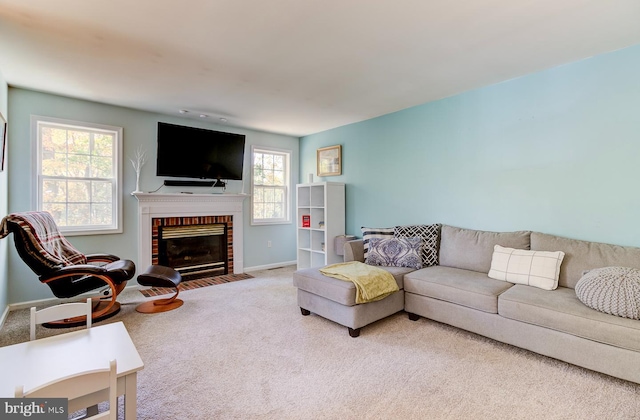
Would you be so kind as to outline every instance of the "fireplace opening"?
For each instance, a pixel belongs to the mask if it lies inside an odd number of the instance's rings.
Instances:
[[[202,277],[228,274],[227,224],[217,224],[206,224],[179,226],[158,226],[158,264],[175,268],[186,280]]]

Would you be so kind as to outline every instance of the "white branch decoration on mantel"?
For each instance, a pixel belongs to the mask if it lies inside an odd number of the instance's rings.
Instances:
[[[134,158],[130,158],[133,167],[136,172],[136,186],[135,190],[130,194],[140,193],[142,192],[139,187],[139,182],[141,170],[146,162],[146,151],[143,151],[142,146],[140,146],[135,150]]]

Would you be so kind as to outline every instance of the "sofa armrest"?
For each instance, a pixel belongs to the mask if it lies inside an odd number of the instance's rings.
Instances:
[[[346,262],[353,261],[357,261],[364,262],[364,246],[362,238],[357,240],[349,241],[344,244],[344,261]]]

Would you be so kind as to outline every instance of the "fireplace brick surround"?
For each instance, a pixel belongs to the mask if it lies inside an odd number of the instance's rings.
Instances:
[[[160,228],[165,227],[190,226],[215,225],[224,225],[226,229],[227,240],[226,247],[226,272],[220,274],[233,273],[233,216],[229,215],[221,216],[207,216],[185,217],[174,217],[152,218],[152,264],[160,264],[160,248],[159,244],[160,238]]]
[[[138,236],[139,254],[137,264],[142,270],[152,264],[157,263],[157,227],[161,219],[173,223],[197,224],[201,222],[208,223],[230,223],[227,227],[228,241],[229,273],[239,274],[243,273],[243,202],[247,195],[243,194],[187,194],[177,193],[173,194],[143,193],[135,193],[134,195],[138,201]],[[154,245],[154,230],[156,240]]]

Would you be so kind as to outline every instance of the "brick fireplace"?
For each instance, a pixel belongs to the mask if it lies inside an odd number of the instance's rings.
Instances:
[[[243,273],[243,202],[247,195],[241,194],[180,194],[134,193],[138,201],[139,233],[139,254],[137,263],[138,271],[142,271],[152,264],[162,264],[163,258],[173,258],[174,264],[188,265],[192,262],[195,267],[185,268],[185,272],[200,270],[200,266],[211,275],[232,273],[237,274]],[[194,237],[207,237],[205,245],[199,246],[191,243],[199,239],[184,239]],[[162,230],[169,239],[163,243]],[[187,256],[189,246],[194,250]],[[161,249],[165,255],[161,256]]]

